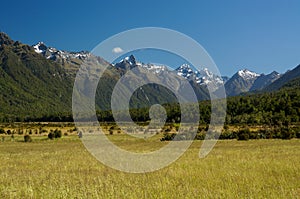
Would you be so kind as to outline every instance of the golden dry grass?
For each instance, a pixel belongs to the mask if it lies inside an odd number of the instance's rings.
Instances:
[[[284,140],[219,141],[215,147],[207,157],[203,159],[197,158],[202,141],[195,141],[189,149],[178,161],[163,169],[152,173],[136,174],[131,174],[118,171],[109,168],[95,160],[87,151],[76,136],[68,136],[58,140],[47,140],[45,136],[33,137],[33,143],[19,142],[23,138],[18,136],[13,143],[8,139],[4,142],[0,142],[0,198],[140,198],[264,198],[300,198],[300,139]],[[122,135],[111,135],[110,139],[122,147],[130,150],[134,148],[143,149],[158,148],[166,143],[159,142],[159,134],[148,140],[140,140],[132,139]]]

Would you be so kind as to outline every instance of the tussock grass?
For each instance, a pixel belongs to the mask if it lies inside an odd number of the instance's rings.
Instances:
[[[156,172],[141,174],[129,174],[111,169],[95,160],[87,151],[79,139],[74,136],[68,136],[58,140],[48,140],[43,138],[33,137],[33,142],[31,143],[5,141],[0,143],[0,198],[140,198],[264,198],[299,198],[300,192],[300,139],[284,140],[252,140],[247,142],[234,140],[224,141],[219,141],[215,147],[207,157],[203,159],[197,158],[202,141],[195,141],[186,153],[177,161],[165,168]],[[109,138],[122,147],[130,150],[134,148],[144,150],[149,150],[151,145],[155,148],[166,144],[159,141],[158,135],[146,140],[141,139],[137,141],[121,135],[113,135]]]

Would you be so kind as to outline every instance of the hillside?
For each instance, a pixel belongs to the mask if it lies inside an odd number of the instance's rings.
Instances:
[[[105,64],[109,66],[104,73],[99,82],[96,94],[96,110],[110,110],[111,95],[115,85],[122,75],[126,73],[127,68],[122,66],[127,62],[119,63],[119,66],[114,66],[99,57],[94,56],[86,52],[72,53],[45,46],[42,42],[33,46],[29,46],[16,41],[11,40],[5,33],[1,33],[0,36],[0,100],[0,121],[13,121],[46,120],[71,120],[71,111],[73,84],[76,73],[81,65],[87,58],[97,65],[84,67],[85,73],[83,78],[98,78],[99,71],[103,69]],[[174,103],[177,99],[168,89],[163,86],[153,84],[144,86],[140,89],[133,93],[130,103],[130,108],[137,108],[148,107],[153,104]],[[140,75],[133,78],[137,81],[150,79],[155,76],[155,73],[137,65],[132,66],[140,69]],[[193,83],[191,83],[199,100],[209,99],[209,95],[205,88]],[[173,81],[166,79],[166,84],[177,85],[181,88],[186,87],[181,82],[180,76]],[[84,90],[88,95],[89,85],[81,85]],[[124,97],[120,95],[120,100]]]
[[[0,86],[1,93],[0,98],[0,121],[6,118],[15,118],[12,120],[22,120],[33,117],[56,116],[64,115],[65,112],[70,112],[71,108],[71,101],[72,81],[70,77],[66,74],[64,69],[60,65],[48,60],[36,53],[32,47],[10,39],[6,34],[0,32]]]
[[[147,108],[154,104],[176,104],[177,99],[167,86],[183,90],[187,88],[187,81],[192,86],[199,101],[208,100],[210,97],[206,87],[206,83],[217,87],[225,81],[221,77],[215,76],[206,69],[202,71],[194,71],[189,65],[183,65],[176,69],[174,74],[164,66],[160,66],[138,62],[134,56],[126,57],[116,64],[109,63],[100,57],[95,56],[85,51],[77,52],[62,51],[45,45],[42,41],[32,47],[12,40],[4,33],[0,33],[0,122],[11,121],[28,121],[33,120],[46,121],[57,120],[72,121],[72,96],[74,79],[79,68],[87,59],[93,64],[84,66],[85,72],[81,78],[90,79],[99,79],[99,73],[104,67],[108,66],[100,80],[96,92],[96,109],[100,115],[107,111],[103,116],[110,118],[111,98],[114,87],[121,77],[130,69],[137,69],[138,73],[132,75],[131,84],[136,84],[161,77],[165,86],[154,84],[145,85],[134,91],[129,104],[132,109],[140,109],[145,112],[137,111],[135,112],[144,116],[140,118],[149,118]],[[273,114],[274,110],[261,105],[260,103],[275,103],[285,95],[298,96],[300,77],[300,65],[282,75],[275,72],[265,75],[256,73],[245,69],[239,71],[224,84],[228,96],[235,96],[243,93],[243,97],[228,98],[228,108],[230,117],[241,123],[242,117],[236,115],[250,114],[252,110],[257,110],[257,106],[262,108],[251,117],[257,117],[263,113]],[[84,94],[82,100],[89,95],[91,91],[87,80],[79,87]],[[236,98],[239,102],[251,99],[256,99],[247,105],[251,110],[243,108],[243,104],[237,103]],[[203,121],[208,122],[209,104],[202,107],[205,112]],[[120,103],[126,100],[121,92],[119,98]],[[277,112],[285,106],[281,105],[275,108]],[[293,108],[298,107],[293,97]],[[173,74],[173,78],[169,78],[167,74]],[[293,117],[297,114],[293,111]],[[266,100],[256,100],[261,98]],[[178,119],[178,114],[174,113]],[[263,118],[268,117],[264,114]]]
[[[265,91],[274,91],[279,89],[285,85],[287,83],[291,81],[296,78],[299,78],[300,76],[300,64],[293,69],[289,71],[288,71],[284,74],[278,79],[271,84],[262,90]]]

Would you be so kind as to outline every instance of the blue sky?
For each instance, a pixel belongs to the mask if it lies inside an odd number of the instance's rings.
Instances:
[[[275,70],[282,73],[300,64],[300,1],[259,0],[249,1],[244,0],[232,1],[201,1],[197,0],[181,1],[165,1],[161,0],[143,1],[139,0],[123,1],[112,0],[108,1],[60,1],[56,0],[50,1],[36,1],[32,0],[23,1],[1,1],[0,23],[0,30],[9,34],[12,39],[21,41],[28,44],[33,44],[39,41],[43,41],[50,46],[71,51],[86,50],[92,50],[98,43],[115,34],[133,28],[155,26],[173,29],[181,32],[191,37],[200,43],[207,51],[216,63],[222,75],[232,75],[238,70],[244,68],[263,73],[269,73]]]

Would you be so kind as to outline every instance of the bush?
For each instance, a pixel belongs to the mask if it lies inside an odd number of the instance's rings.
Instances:
[[[57,138],[61,138],[62,136],[62,131],[57,129],[53,131],[52,129],[48,135],[48,138],[52,140],[52,139]]]
[[[238,134],[237,135],[237,140],[242,140],[246,141],[249,140],[250,136],[250,130],[247,128],[239,130]]]
[[[5,134],[6,133],[4,129],[0,128],[0,134]]]
[[[281,138],[284,139],[292,139],[294,137],[294,133],[292,129],[287,127],[283,127],[282,129],[281,127]]]
[[[31,135],[25,135],[24,138],[24,142],[32,142],[32,140],[30,136]]]
[[[50,131],[48,135],[48,138],[52,140],[54,139],[55,135],[53,131]]]
[[[56,129],[54,132],[54,137],[57,138],[61,138],[62,137],[62,133],[61,130]]]
[[[242,140],[246,141],[249,140],[249,134],[243,133],[239,133],[238,136],[238,140]]]
[[[40,134],[42,133],[46,133],[49,132],[45,129],[40,129]]]
[[[219,138],[220,139],[233,139],[234,137],[233,133],[230,131],[226,130],[222,132]]]
[[[197,140],[204,140],[206,135],[206,133],[200,132],[198,132],[195,138]]]
[[[175,133],[170,133],[172,134],[168,133],[165,133],[163,137],[164,138],[159,139],[162,141],[169,141],[173,140],[176,135]]]
[[[12,134],[11,130],[7,130],[7,132],[5,132],[9,135],[10,135]]]

